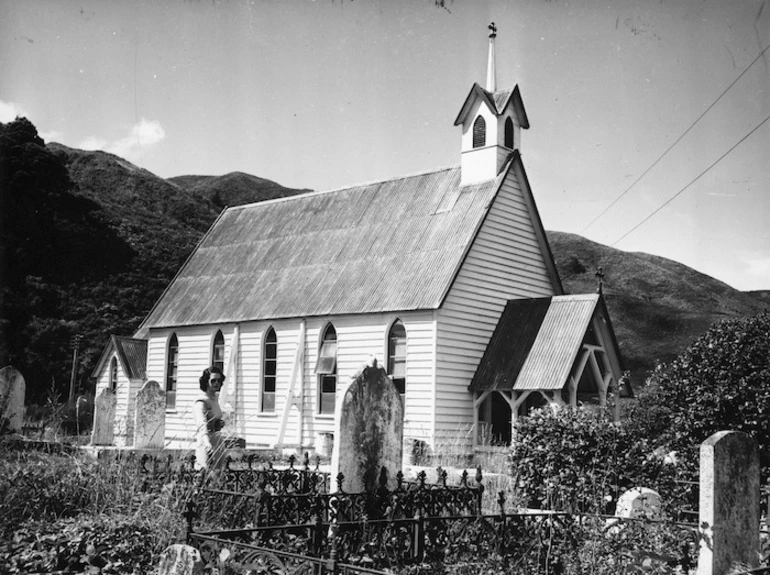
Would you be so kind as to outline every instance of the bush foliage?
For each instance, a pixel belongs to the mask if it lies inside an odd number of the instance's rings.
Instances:
[[[770,413],[770,313],[764,312],[756,316],[738,320],[725,321],[714,325],[698,339],[666,369],[662,369],[653,377],[652,390],[659,406],[665,406],[665,420],[660,427],[661,439],[683,456],[685,465],[697,471],[697,446],[711,435],[721,430],[735,430],[747,433],[758,442],[764,478],[770,477],[770,428],[767,424]]]
[[[673,496],[675,489],[673,467],[664,464],[662,457],[655,456],[647,438],[638,435],[635,428],[613,423],[608,413],[596,413],[581,409],[561,409],[554,411],[548,407],[531,412],[530,416],[518,420],[515,429],[515,440],[510,451],[510,468],[523,504],[528,507],[576,513],[601,513],[614,511],[614,503],[622,492],[634,486],[645,486]]]

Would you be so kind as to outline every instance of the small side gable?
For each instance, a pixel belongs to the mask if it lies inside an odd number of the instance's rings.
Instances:
[[[466,98],[456,119],[455,120],[454,125],[460,125],[464,123],[476,100],[479,99],[488,106],[489,110],[495,115],[499,115],[494,101],[491,94],[482,88],[476,83],[474,83]]]
[[[480,100],[487,105],[491,112],[496,116],[501,116],[509,104],[512,104],[520,126],[524,129],[529,129],[529,123],[528,119],[518,85],[512,90],[502,90],[491,93],[482,88],[478,83],[474,83],[467,96],[454,122],[454,125],[460,125],[465,122],[476,101]]]
[[[123,337],[111,335],[108,343],[105,347],[91,375],[94,378],[98,379],[108,364],[113,354],[117,357],[120,368],[129,380],[144,380],[146,375],[147,344],[147,340]]]

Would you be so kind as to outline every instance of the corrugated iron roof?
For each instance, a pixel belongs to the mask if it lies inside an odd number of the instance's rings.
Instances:
[[[515,390],[549,389],[547,390],[561,389],[566,382],[590,324],[599,299],[599,294],[585,294],[553,297],[540,329],[514,386]]]
[[[224,211],[154,307],[140,329],[254,320],[426,309],[438,308],[507,171],[503,171],[495,180],[461,188],[459,167],[427,173],[325,192],[317,192],[231,208]]]
[[[508,301],[469,388],[473,391],[508,390],[560,389],[566,382],[600,298],[599,294],[584,294]]]
[[[146,376],[147,348],[147,341],[143,340],[126,337],[113,336],[118,354],[119,354],[128,378],[144,380]]]
[[[147,341],[143,339],[138,339],[122,336],[111,335],[109,342],[105,347],[91,375],[94,378],[98,377],[106,362],[113,352],[117,353],[120,363],[129,379],[139,379],[144,380],[146,376]]]

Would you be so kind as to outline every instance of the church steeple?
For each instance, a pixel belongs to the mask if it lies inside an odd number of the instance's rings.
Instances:
[[[488,27],[490,31],[489,39],[488,63],[487,67],[486,90],[492,93],[496,92],[496,72],[495,49],[496,27],[493,21]]]
[[[520,147],[521,129],[528,129],[529,125],[518,88],[497,90],[495,43],[497,28],[493,22],[489,26],[489,47],[487,69],[486,87],[482,88],[478,83],[474,83],[454,124],[462,127],[461,185],[468,185],[493,179],[505,167],[512,152]]]

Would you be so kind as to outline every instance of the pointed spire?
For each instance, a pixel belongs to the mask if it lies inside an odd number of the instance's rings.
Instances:
[[[490,31],[489,38],[489,45],[488,62],[486,84],[486,91],[493,93],[496,91],[496,73],[495,50],[495,38],[497,29],[493,21],[488,27]]]

